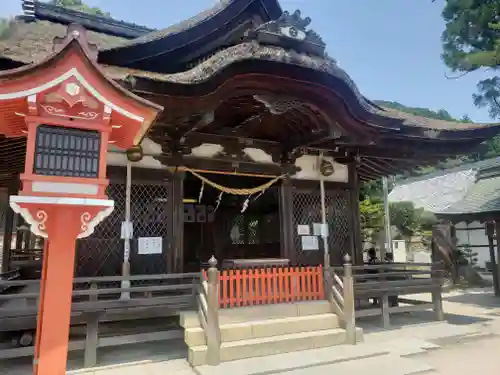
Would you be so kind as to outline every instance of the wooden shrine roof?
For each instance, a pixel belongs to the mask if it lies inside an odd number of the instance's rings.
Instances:
[[[90,21],[89,41],[99,47],[99,63],[106,75],[132,92],[163,107],[163,114],[147,136],[162,146],[165,153],[174,153],[198,146],[202,140],[223,141],[238,146],[242,139],[251,140],[257,149],[259,144],[279,154],[276,164],[283,161],[282,156],[307,152],[328,152],[339,160],[360,160],[360,179],[369,180],[384,175],[396,174],[455,155],[470,153],[484,141],[500,132],[498,124],[473,124],[430,119],[378,106],[364,97],[347,73],[331,58],[326,55],[324,43],[319,35],[307,28],[311,19],[301,17],[299,12],[291,14],[284,12],[276,19],[281,10],[276,0],[226,0],[191,19],[161,31],[146,31],[127,26],[119,37],[119,23],[111,35],[108,29],[118,21],[110,20],[104,29]],[[215,22],[247,22],[251,14],[261,14],[262,24],[248,25],[242,40],[227,40],[222,45],[220,36],[211,40],[211,52],[192,61],[191,65],[179,71],[159,72],[161,65],[154,60],[155,71],[108,63],[133,47],[148,44],[164,61],[175,60],[176,54],[187,52],[176,38],[187,37],[199,26],[208,27]],[[39,62],[51,56],[54,37],[63,37],[67,30],[63,24],[75,19],[57,15],[38,17],[35,13],[34,19],[17,18],[0,40],[0,66],[9,69],[13,64],[24,65]],[[23,156],[8,150],[24,152],[21,140],[6,140],[0,136],[0,160],[23,160]],[[0,180],[12,170],[4,163],[0,163]],[[300,38],[284,34],[287,28],[296,28]],[[128,29],[143,35],[136,38],[124,35]],[[239,18],[232,13],[241,8],[248,12]],[[120,50],[122,54],[112,57],[107,52]],[[262,13],[270,9],[266,19]],[[195,38],[190,43],[192,49],[196,42]],[[142,51],[136,49],[129,57]],[[227,28],[238,29],[237,23],[231,27]]]

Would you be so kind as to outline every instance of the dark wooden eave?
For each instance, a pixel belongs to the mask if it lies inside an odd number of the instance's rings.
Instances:
[[[88,30],[124,38],[130,39],[139,37],[147,33],[153,32],[155,29],[150,28],[127,22],[116,20],[112,18],[94,15],[65,8],[35,0],[23,0],[22,5],[24,12],[24,16],[25,20],[30,21],[39,20],[53,22],[65,25],[76,23],[84,27]]]
[[[221,0],[211,8],[181,23],[142,36],[101,52],[99,57],[99,61],[106,64],[166,73],[185,70],[187,64],[217,51],[222,47],[237,43],[241,38],[246,30],[252,27],[257,20],[263,23],[279,17],[283,13],[277,0]]]

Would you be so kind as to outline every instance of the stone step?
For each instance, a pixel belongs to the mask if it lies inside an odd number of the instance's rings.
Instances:
[[[227,342],[221,344],[220,353],[221,362],[231,361],[248,358],[265,356],[275,354],[292,352],[331,346],[338,345],[345,343],[345,330],[337,328],[333,329],[305,332],[275,336]],[[198,366],[206,364],[206,358],[207,346],[203,345],[201,346],[189,347],[188,356],[189,363],[194,366]],[[358,339],[362,339],[362,330],[358,330]]]
[[[285,303],[269,305],[263,305],[244,307],[236,307],[219,310],[219,319],[220,325],[253,321],[260,321],[270,319],[313,315],[331,313],[331,306],[328,301],[310,301],[290,303]],[[193,311],[185,312],[180,315],[180,323],[182,327],[187,328],[200,327],[200,324],[197,313]]]
[[[380,349],[377,345],[344,345],[334,346],[302,351],[299,355],[295,352],[252,358],[224,362],[217,366],[212,366],[206,365],[194,367],[198,375],[214,375],[227,374],[250,375],[259,375],[281,373],[287,373],[294,370],[315,368],[321,366],[349,361],[358,361],[367,358],[386,356],[388,352]],[[316,373],[312,370],[309,370],[308,375]],[[373,369],[369,373],[376,373]]]
[[[325,314],[289,317],[272,319],[248,321],[248,322],[225,324],[220,326],[221,334],[221,342],[230,342],[240,340],[246,340],[281,335],[311,331],[334,329],[339,327],[339,321],[337,315],[330,313]],[[201,327],[185,328],[185,341],[188,346],[197,346],[206,345],[206,339],[204,331]]]

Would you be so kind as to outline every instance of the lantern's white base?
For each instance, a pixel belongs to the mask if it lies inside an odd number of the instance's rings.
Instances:
[[[110,215],[114,208],[114,200],[104,199],[65,197],[27,196],[26,196],[20,195],[10,197],[10,205],[14,212],[20,214],[29,225],[32,232],[37,235],[46,238],[49,236],[45,230],[45,224],[48,219],[47,207],[54,207],[63,208],[61,207],[74,208],[79,207],[81,211],[80,219],[81,221],[81,231],[77,238],[84,238],[89,236],[94,232],[94,228],[108,216]],[[97,214],[92,215],[84,209],[87,208],[101,208]],[[30,206],[33,210],[29,210]],[[36,213],[33,216],[32,212]]]

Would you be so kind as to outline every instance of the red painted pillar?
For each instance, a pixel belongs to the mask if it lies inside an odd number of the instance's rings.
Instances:
[[[76,236],[80,233],[80,220],[81,212],[68,207],[60,207],[49,210],[50,219],[46,223],[49,243],[44,256],[41,286],[41,298],[39,306],[39,315],[34,372],[35,375],[64,375],[66,370],[69,336],[73,279]]]

